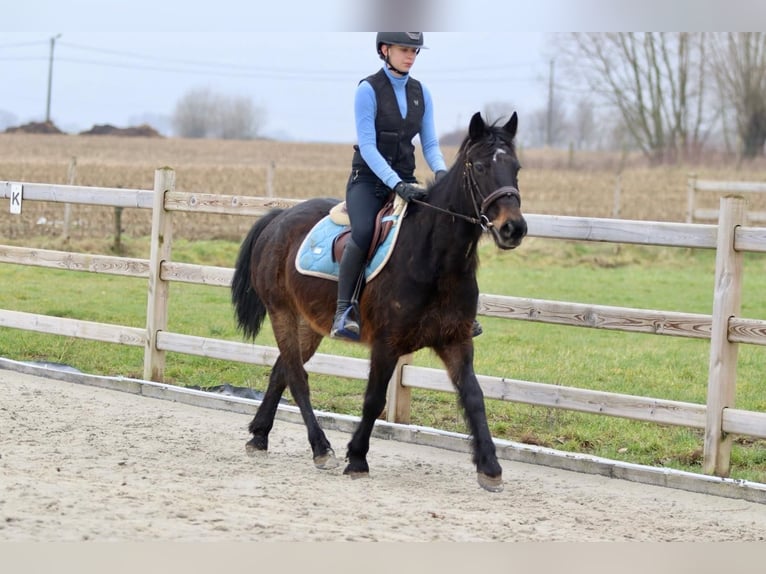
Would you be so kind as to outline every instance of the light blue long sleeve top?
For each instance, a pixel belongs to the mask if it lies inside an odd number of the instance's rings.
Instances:
[[[391,189],[402,179],[389,165],[377,149],[376,140],[375,120],[377,108],[377,102],[374,89],[365,79],[357,86],[354,105],[357,138],[360,154],[372,171]],[[447,169],[439,144],[435,129],[432,98],[426,86],[421,83],[424,102],[424,113],[419,136],[424,157],[433,172]],[[406,86],[409,75],[400,78],[396,77],[388,70],[384,68],[385,73],[392,85],[402,117],[406,117],[407,111]]]

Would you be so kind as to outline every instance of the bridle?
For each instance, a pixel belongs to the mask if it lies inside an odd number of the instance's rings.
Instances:
[[[520,193],[516,187],[512,186],[504,186],[497,189],[484,198],[481,194],[480,188],[473,172],[473,165],[470,160],[466,160],[463,171],[463,177],[469,190],[476,217],[472,217],[467,215],[451,211],[431,204],[425,201],[414,199],[413,201],[446,214],[462,219],[476,225],[480,225],[483,231],[494,231],[494,225],[489,219],[486,214],[487,209],[496,201],[502,197],[516,197],[520,204],[521,201]]]

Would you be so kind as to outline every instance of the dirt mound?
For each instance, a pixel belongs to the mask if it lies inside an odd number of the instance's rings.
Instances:
[[[124,128],[119,128],[109,124],[103,124],[101,125],[95,125],[89,130],[80,132],[79,135],[108,135],[132,137],[162,137],[159,132],[147,124],[143,124],[139,126]]]
[[[10,127],[5,130],[6,133],[17,133],[40,134],[63,134],[63,132],[50,121],[46,121],[44,122],[31,122],[20,126]]]

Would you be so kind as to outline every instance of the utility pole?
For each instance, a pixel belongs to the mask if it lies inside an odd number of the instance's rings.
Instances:
[[[55,43],[56,39],[60,38],[62,34],[60,33],[55,36],[50,38],[50,52],[49,61],[48,84],[47,96],[46,113],[45,119],[46,123],[50,121],[50,113],[51,97],[52,81],[53,63],[53,59]]]

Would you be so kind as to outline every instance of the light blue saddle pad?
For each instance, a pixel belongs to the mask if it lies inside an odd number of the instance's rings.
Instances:
[[[347,227],[334,223],[328,215],[322,219],[311,229],[299,248],[295,262],[297,270],[302,274],[325,278],[338,281],[339,262],[333,260],[332,249],[333,241]],[[365,269],[365,277],[368,282],[378,274],[388,260],[398,235],[401,219],[404,214],[391,214],[382,220],[394,222],[388,234]]]

